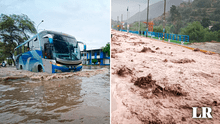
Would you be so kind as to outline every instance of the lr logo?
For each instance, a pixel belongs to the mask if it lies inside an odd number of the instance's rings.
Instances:
[[[199,117],[197,117],[197,107],[192,107],[193,109],[193,117],[192,118],[212,118],[211,113],[212,109],[209,107],[202,107],[202,114],[203,115],[199,114]]]

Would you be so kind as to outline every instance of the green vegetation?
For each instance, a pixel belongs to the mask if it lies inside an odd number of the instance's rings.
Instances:
[[[213,31],[219,31],[220,29],[220,23],[218,23],[214,25],[211,29]]]
[[[204,28],[210,27],[208,26],[212,24],[211,23],[210,19],[206,18],[203,18],[201,24]]]
[[[133,22],[135,23],[131,24],[129,30],[133,30],[134,32],[134,30],[138,31],[139,29],[139,22]],[[140,30],[142,31],[146,31],[146,24],[142,22],[140,22]]]
[[[92,63],[94,64],[98,62],[97,59],[92,59]]]
[[[218,31],[211,31],[207,28],[205,28],[202,26],[200,22],[196,21],[197,22],[189,23],[188,22],[188,26],[185,28],[181,29],[181,34],[188,35],[189,35],[190,41],[191,42],[205,42],[216,41],[220,41],[220,30]]]
[[[23,15],[18,15],[12,14],[14,15],[9,15],[1,14],[0,27],[0,36],[2,41],[1,42],[0,47],[1,51],[0,55],[0,59],[10,58],[14,61],[12,62],[15,63],[13,58],[14,48],[18,45],[22,43],[26,40],[30,38],[29,34],[34,34],[37,32],[35,26],[34,27],[34,22],[29,19],[27,15],[21,14]]]
[[[165,33],[169,33],[185,35],[189,35],[190,42],[202,42],[219,41],[220,43],[220,0],[194,0],[192,3],[184,2],[179,6],[172,6],[168,14],[166,14],[166,22]],[[161,16],[155,19],[154,20],[154,32],[158,32],[162,33],[163,31],[163,16]],[[138,30],[138,22],[135,22],[130,29],[134,30]],[[146,30],[146,26],[142,23],[141,28],[142,32]],[[214,26],[210,29],[209,30],[209,26]]]
[[[110,45],[109,41],[103,49],[102,49],[105,54],[106,52],[109,57],[110,55]]]

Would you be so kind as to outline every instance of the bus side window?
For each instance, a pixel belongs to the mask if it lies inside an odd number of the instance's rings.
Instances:
[[[34,49],[39,48],[39,41],[37,37],[33,39],[33,43]]]
[[[32,39],[29,43],[30,50],[34,50],[33,41]]]
[[[24,52],[28,52],[28,44],[27,42],[24,46]]]
[[[52,51],[52,45],[48,43],[45,43],[44,46],[44,51],[45,53],[44,54],[46,59],[52,59],[53,58]]]
[[[49,42],[48,38],[44,38],[44,36],[48,33],[43,32],[39,34],[39,42],[41,43],[38,43],[42,46],[40,46],[41,50],[42,48],[43,58],[45,58],[45,51],[46,53],[45,48],[45,43],[49,43]]]

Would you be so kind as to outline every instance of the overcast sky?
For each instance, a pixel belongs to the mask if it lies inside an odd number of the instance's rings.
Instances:
[[[123,20],[127,20],[127,6],[129,6],[129,17],[130,17],[137,13],[138,11],[139,13],[139,3],[140,5],[140,11],[143,11],[147,6],[147,0],[110,0],[112,1],[111,4],[111,19],[116,20],[117,20],[117,16],[119,16],[119,22],[121,19],[121,14],[123,14]],[[149,3],[149,5],[153,4],[160,1],[164,1],[162,0],[150,0]]]
[[[101,48],[101,47],[106,45],[107,42],[110,42],[110,0],[0,0],[0,10],[1,14],[26,14],[31,20],[35,22],[36,27],[43,19],[44,21],[38,28],[39,32],[43,29],[56,31],[66,33],[76,37],[77,40],[85,42],[87,45],[87,49]]]

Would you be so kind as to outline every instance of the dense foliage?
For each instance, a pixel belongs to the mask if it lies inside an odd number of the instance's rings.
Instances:
[[[191,36],[190,37],[190,42],[197,42],[216,41],[220,41],[220,33],[219,35],[220,29],[220,0],[194,0],[194,1],[190,3],[186,2],[181,3],[180,6],[172,6],[168,14],[166,14],[166,23],[165,32],[168,33],[187,35]],[[154,19],[154,32],[163,32],[163,25],[162,27],[163,21],[163,16],[161,16],[156,19]]]
[[[23,15],[18,15],[12,14],[14,15],[9,15],[1,14],[0,19],[1,17],[0,24],[0,38],[2,43],[0,45],[1,48],[0,49],[2,49],[0,54],[2,59],[9,58],[13,59],[14,48],[18,45],[22,43],[26,40],[30,38],[30,34],[34,34],[37,32],[35,26],[34,27],[34,22],[29,19],[27,15],[21,14]]]
[[[191,42],[203,42],[218,41],[220,42],[220,30],[218,31],[211,31],[207,28],[204,28],[201,24],[200,22],[196,21],[192,23],[188,23],[186,28],[182,28],[181,30],[181,34],[188,35],[189,35],[190,41]]]
[[[109,41],[103,49],[102,49],[105,54],[106,52],[109,57],[110,55],[110,45]]]
[[[92,63],[94,64],[98,62],[97,59],[92,59]]]

